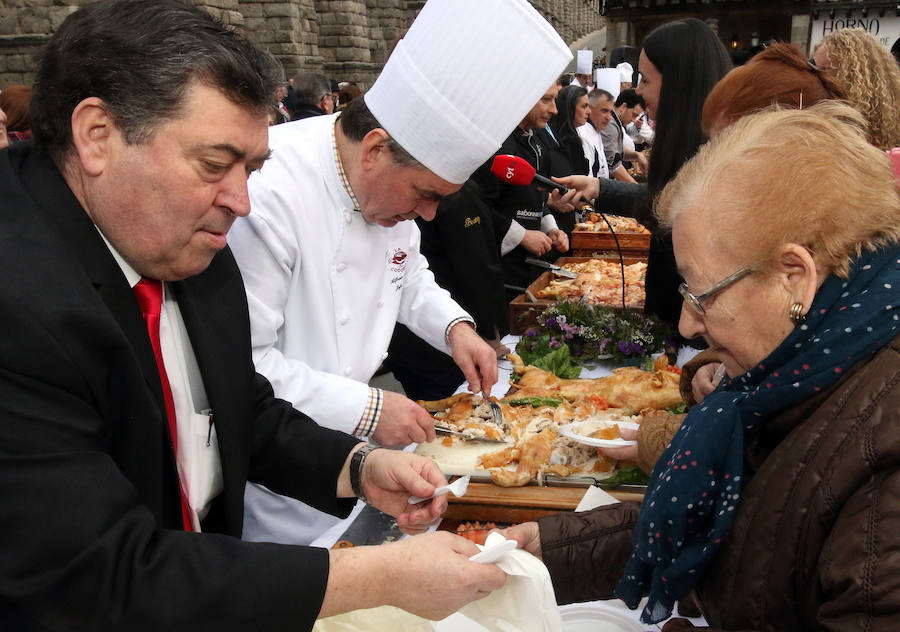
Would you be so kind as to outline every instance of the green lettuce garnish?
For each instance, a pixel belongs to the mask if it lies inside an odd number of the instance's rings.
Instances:
[[[543,406],[547,406],[555,408],[561,404],[563,400],[561,399],[546,397],[529,397],[525,398],[509,400],[506,402],[512,406],[521,406],[530,405],[536,408]]]
[[[649,482],[649,476],[635,464],[621,469],[612,476],[600,481],[604,486],[611,485],[647,485]]]

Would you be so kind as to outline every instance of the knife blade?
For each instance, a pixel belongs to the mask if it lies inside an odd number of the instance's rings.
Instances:
[[[524,262],[550,270],[557,275],[569,278],[577,278],[578,274],[560,267],[560,266],[538,259],[530,258],[526,258]]]
[[[476,441],[494,443],[506,443],[506,441],[499,439],[494,439],[485,437],[481,437],[466,433],[435,426],[435,432],[439,434],[444,434],[454,436],[458,436],[465,440],[472,441]]]

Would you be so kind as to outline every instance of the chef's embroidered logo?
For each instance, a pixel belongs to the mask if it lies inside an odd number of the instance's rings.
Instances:
[[[406,265],[407,253],[403,250],[399,248],[395,248],[392,253],[388,252],[389,263],[389,267],[393,275],[390,282],[396,291],[401,291],[403,287],[403,281]]]

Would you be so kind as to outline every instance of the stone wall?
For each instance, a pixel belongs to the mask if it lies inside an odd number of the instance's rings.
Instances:
[[[300,70],[313,70],[342,81],[355,81],[367,88],[377,75],[395,45],[424,4],[424,0],[193,0],[226,23],[245,30],[254,40],[274,54],[281,62],[288,77]],[[0,0],[0,87],[16,83],[32,84],[34,76],[34,55],[64,18],[88,0]],[[572,42],[602,27],[603,19],[599,14],[597,0],[531,0],[534,5],[560,33],[564,40]]]

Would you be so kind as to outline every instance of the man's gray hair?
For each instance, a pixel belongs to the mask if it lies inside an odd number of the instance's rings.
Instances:
[[[331,85],[329,80],[324,76],[320,74],[306,71],[301,71],[294,76],[294,90],[295,100],[297,105],[311,106],[318,106],[323,96],[327,95],[331,97]]]
[[[597,105],[601,98],[610,100],[614,101],[613,94],[603,89],[595,88],[589,92],[588,97],[590,106],[593,107]]]

